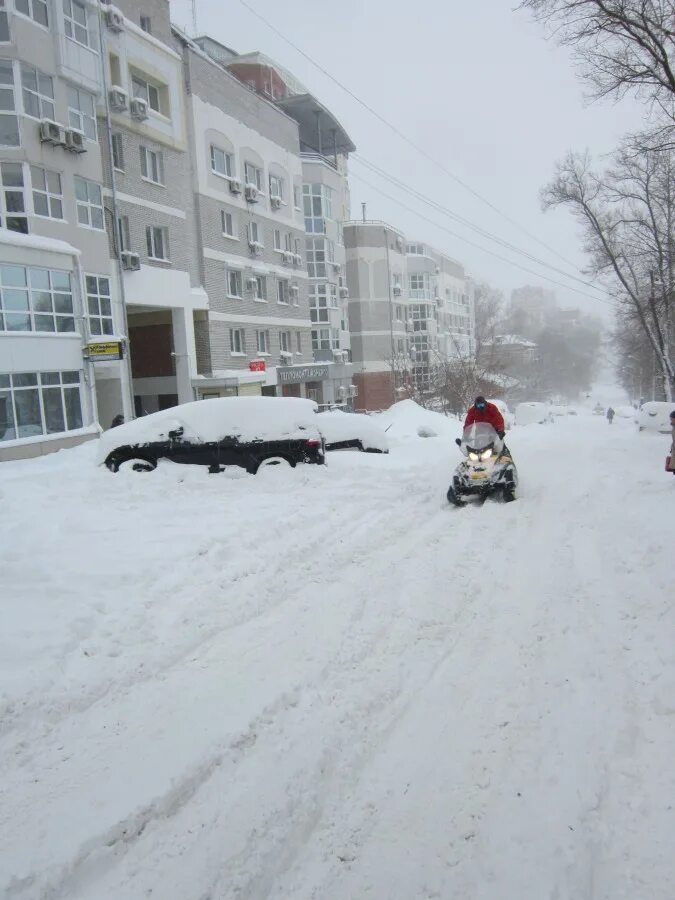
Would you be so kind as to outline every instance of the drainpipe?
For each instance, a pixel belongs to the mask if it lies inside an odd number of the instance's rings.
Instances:
[[[124,418],[129,421],[135,418],[133,398],[133,379],[131,367],[129,324],[128,323],[124,277],[121,259],[118,228],[118,215],[116,181],[113,159],[112,136],[109,97],[109,88],[106,70],[107,52],[105,40],[105,31],[101,3],[99,1],[98,8],[99,38],[101,62],[101,73],[103,88],[105,115],[105,128],[110,172],[111,200],[113,220],[113,246],[116,251],[117,276],[121,308],[121,316],[126,344],[125,351],[125,359],[120,369],[121,392]]]
[[[83,341],[86,347],[88,323],[85,313],[86,293],[86,284],[79,253],[73,255],[78,286],[79,300],[79,313],[77,317],[80,321],[80,333]],[[84,361],[85,384],[88,386],[88,398],[89,410],[95,422],[99,421],[98,414],[94,368],[94,364],[87,358]]]

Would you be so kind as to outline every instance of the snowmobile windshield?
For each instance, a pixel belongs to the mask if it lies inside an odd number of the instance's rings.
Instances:
[[[462,442],[468,453],[479,453],[493,447],[499,439],[496,430],[488,423],[483,422],[481,423],[474,423],[464,430]]]

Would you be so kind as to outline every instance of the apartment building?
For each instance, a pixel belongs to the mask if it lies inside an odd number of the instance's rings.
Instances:
[[[98,433],[98,390],[104,371],[115,374],[117,393],[108,397],[107,414],[122,407],[127,368],[125,360],[118,360],[125,319],[115,286],[107,239],[96,106],[101,97],[99,5],[78,0],[49,3],[44,0],[18,0],[0,4],[0,73],[2,97],[0,131],[0,459],[34,456],[89,439]]]

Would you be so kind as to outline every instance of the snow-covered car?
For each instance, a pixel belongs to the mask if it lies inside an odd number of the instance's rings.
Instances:
[[[500,411],[504,419],[506,430],[510,430],[515,423],[515,418],[505,401],[500,399],[489,399],[488,401],[496,406]]]
[[[666,434],[670,434],[671,430],[670,419],[670,414],[675,408],[675,403],[659,401],[648,401],[643,404],[639,411],[638,418],[639,431],[648,430],[655,431]]]
[[[637,415],[637,411],[633,406],[626,405],[616,407],[615,413],[618,418],[636,419]]]
[[[516,407],[515,418],[517,425],[540,424],[548,423],[554,421],[548,404],[540,402],[522,402]]]
[[[320,413],[316,417],[318,427],[325,441],[325,447],[326,451],[346,449],[355,449],[372,453],[389,453],[388,441],[384,429],[368,415],[351,413],[336,409]]]
[[[234,397],[203,400],[184,404],[143,417],[106,431],[99,440],[98,461],[115,473],[123,467],[138,471],[152,471],[161,458],[177,463],[204,465],[212,472],[219,472],[229,466],[238,466],[253,474],[263,467],[274,465],[295,467],[299,463],[321,464],[325,462],[323,439],[318,427],[315,402],[306,399],[261,397],[243,398]]]

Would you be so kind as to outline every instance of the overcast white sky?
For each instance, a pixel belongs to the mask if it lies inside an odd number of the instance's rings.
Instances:
[[[579,267],[584,263],[574,222],[565,211],[541,213],[538,192],[552,173],[554,162],[570,149],[589,149],[596,155],[608,153],[623,133],[640,125],[642,109],[636,102],[587,104],[567,51],[554,46],[524,12],[514,12],[508,0],[398,0],[342,0],[333,4],[320,0],[248,0],[251,6],[374,109],[501,210]],[[474,197],[415,152],[235,0],[197,0],[197,33],[206,33],[239,52],[261,50],[294,73],[342,122],[361,156],[460,215],[560,267],[566,265]],[[361,201],[366,201],[368,218],[383,219],[403,230],[406,236],[430,243],[461,261],[474,277],[487,280],[509,294],[512,288],[526,283],[552,285],[472,247],[380,195],[356,177],[360,175],[436,222],[505,255],[511,255],[368,173],[355,159],[351,165],[352,216],[361,217]],[[577,305],[599,315],[608,309],[559,286],[556,290],[561,305]],[[191,0],[171,0],[173,20],[192,34]]]

